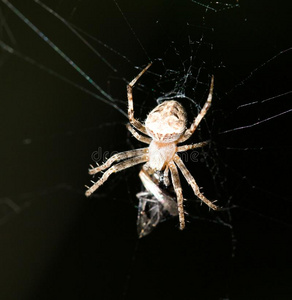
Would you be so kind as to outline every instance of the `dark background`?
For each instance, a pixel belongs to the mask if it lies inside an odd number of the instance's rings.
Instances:
[[[134,195],[142,189],[138,177],[139,167],[133,168],[114,176],[90,199],[85,198],[83,185],[90,183],[87,168],[93,151],[101,147],[103,152],[121,151],[142,146],[125,131],[126,117],[113,107],[64,81],[64,77],[81,87],[101,95],[40,38],[1,1],[1,40],[17,51],[13,55],[0,47],[1,154],[0,235],[0,299],[268,299],[291,299],[291,202],[290,113],[278,115],[291,109],[291,95],[279,96],[290,91],[291,51],[285,51],[291,46],[288,22],[288,1],[239,1],[239,7],[221,10],[228,6],[199,2],[215,8],[207,12],[204,6],[188,1],[119,1],[120,8],[137,36],[133,35],[113,1],[57,1],[45,1],[54,11],[121,54],[111,52],[97,42],[92,45],[118,72],[108,67],[61,22],[32,1],[10,1],[19,11],[43,32],[105,91],[113,97],[122,111],[126,111],[126,85],[150,59],[156,61],[135,91],[134,98],[137,117],[144,119],[148,111],[156,105],[154,99],[173,89],[186,72],[181,65],[190,66],[189,58],[193,58],[193,78],[186,86],[186,92],[202,106],[207,94],[210,74],[215,74],[215,89],[213,105],[198,136],[193,136],[191,143],[206,138],[212,138],[212,145],[201,153],[207,163],[186,164],[209,199],[216,199],[227,211],[213,213],[203,206],[198,206],[187,184],[183,183],[185,198],[190,199],[187,204],[187,229],[180,233],[177,218],[160,224],[148,237],[138,240],[136,230],[137,201]],[[189,115],[196,114],[196,106],[185,101]],[[178,71],[175,75],[164,73],[165,69]],[[271,117],[276,117],[259,125],[255,123]],[[42,71],[40,64],[46,66]]]

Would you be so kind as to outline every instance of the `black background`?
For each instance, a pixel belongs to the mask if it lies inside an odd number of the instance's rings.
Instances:
[[[126,112],[126,84],[139,72],[134,66],[143,67],[151,59],[161,58],[168,68],[176,70],[181,60],[193,57],[199,60],[193,64],[199,67],[204,60],[203,88],[198,87],[195,92],[203,104],[208,88],[208,74],[215,73],[215,92],[212,110],[208,115],[209,133],[214,141],[209,154],[217,153],[214,163],[218,171],[206,171],[206,165],[187,165],[210,199],[218,199],[220,205],[229,207],[229,211],[215,214],[200,206],[197,212],[190,201],[187,228],[182,233],[178,229],[178,220],[170,220],[161,224],[148,237],[138,240],[136,230],[136,193],[142,190],[137,174],[140,168],[133,168],[113,177],[90,199],[85,199],[83,185],[90,183],[86,168],[91,161],[91,153],[100,147],[105,151],[121,151],[140,146],[125,130],[126,117],[115,109],[23,59],[26,56],[85,88],[93,89],[21,20],[0,1],[2,25],[1,39],[21,53],[22,59],[0,48],[1,156],[0,299],[268,299],[291,299],[291,254],[290,139],[290,125],[288,113],[256,126],[224,133],[227,130],[252,124],[291,109],[291,96],[276,97],[290,90],[289,71],[291,52],[280,53],[290,47],[288,1],[240,1],[240,7],[218,11],[205,12],[206,7],[187,1],[118,1],[120,6],[137,37],[133,35],[115,4],[110,1],[45,1],[59,14],[130,59],[130,63],[96,43],[94,47],[118,72],[113,72],[55,17],[42,9],[32,1],[11,1],[27,18],[41,30],[107,92],[113,97],[122,101],[117,104]],[[143,85],[134,94],[137,117],[145,118],[147,112],[156,105],[153,98],[161,95],[154,73],[160,70],[162,62],[156,61],[151,72],[142,79]],[[196,42],[204,35],[204,44],[195,56],[191,51],[189,37]],[[242,105],[272,97],[271,101],[250,105],[243,109],[238,109]],[[195,198],[184,182],[185,198]],[[218,217],[232,225],[232,229],[217,222]],[[18,207],[14,214],[7,204],[12,202]],[[9,26],[14,38],[8,37],[5,23]],[[173,44],[179,55],[167,49]],[[191,218],[198,213],[201,219]],[[210,4],[217,9],[224,7]],[[145,49],[140,48],[138,38]]]

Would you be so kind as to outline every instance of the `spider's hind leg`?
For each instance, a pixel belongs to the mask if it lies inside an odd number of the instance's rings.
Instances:
[[[163,176],[163,182],[166,187],[168,187],[170,185],[169,176],[169,170],[168,166],[167,166],[164,171]]]
[[[198,198],[212,209],[215,210],[219,210],[219,207],[205,197],[200,191],[199,187],[196,182],[195,180],[178,155],[176,154],[174,158],[174,160],[177,165],[181,171],[186,180],[191,186],[195,194]]]
[[[177,168],[173,161],[172,160],[169,164],[169,167],[171,174],[172,181],[177,198],[177,204],[179,216],[180,225],[180,229],[183,230],[185,227],[185,220],[183,204],[183,197],[181,185]]]

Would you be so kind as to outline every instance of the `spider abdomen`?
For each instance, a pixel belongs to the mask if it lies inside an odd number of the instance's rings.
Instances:
[[[172,142],[178,140],[181,135],[185,132],[186,126],[186,113],[184,109],[181,104],[176,101],[172,100],[170,101],[166,101],[159,105],[154,109],[150,112],[145,122],[146,131],[154,140],[163,143],[167,143]]]
[[[176,144],[174,143],[161,143],[154,141],[152,141],[149,147],[149,165],[152,170],[156,171],[160,171],[164,169],[173,158],[177,150]]]

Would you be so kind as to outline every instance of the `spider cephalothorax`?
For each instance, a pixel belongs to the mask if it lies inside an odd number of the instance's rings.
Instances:
[[[169,183],[168,175],[170,170],[172,182],[177,198],[177,203],[181,230],[185,227],[182,190],[177,167],[179,168],[196,195],[199,198],[211,208],[215,210],[218,208],[202,194],[195,180],[186,167],[177,153],[201,147],[208,143],[204,142],[189,145],[177,146],[177,144],[184,142],[193,134],[202,119],[210,107],[213,93],[214,78],[212,77],[209,94],[206,102],[198,115],[194,120],[190,128],[186,129],[187,118],[186,113],[181,104],[174,100],[166,101],[154,108],[149,114],[145,122],[145,125],[134,118],[134,112],[132,90],[135,83],[146,71],[151,66],[151,62],[147,67],[140,72],[130,83],[127,87],[128,95],[128,115],[130,123],[126,126],[136,139],[144,143],[149,144],[149,147],[127,151],[116,154],[111,157],[101,166],[93,167],[89,170],[89,174],[95,174],[107,169],[100,179],[87,189],[86,196],[89,196],[105,182],[111,174],[141,163],[145,163],[140,173],[140,177],[144,174],[150,177],[155,172],[163,171],[163,181],[167,186]],[[112,166],[113,162],[120,162]],[[138,133],[135,129],[139,130],[142,133]]]

